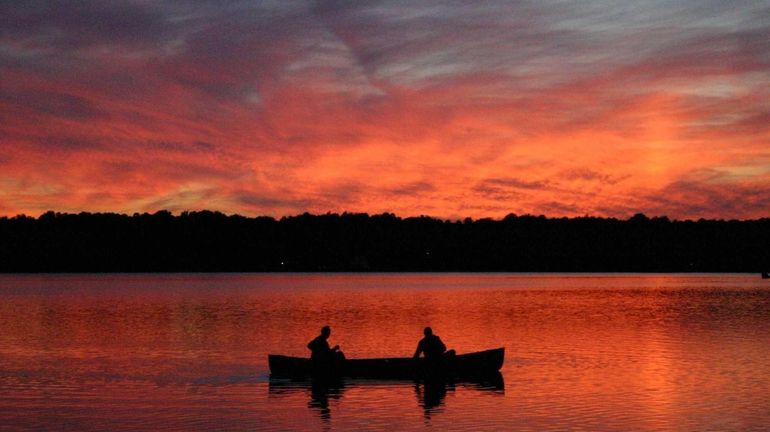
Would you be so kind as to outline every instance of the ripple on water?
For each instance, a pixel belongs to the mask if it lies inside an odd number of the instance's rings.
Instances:
[[[213,276],[179,275],[142,275],[114,279],[86,276],[35,278],[33,290],[25,294],[23,277],[0,276],[0,430],[424,430],[765,430],[770,421],[770,375],[766,366],[770,353],[770,293],[745,276],[664,276],[376,275]],[[458,352],[505,346],[504,390],[465,383],[437,389],[406,382],[347,381],[343,387],[323,390],[304,383],[268,380],[266,354],[306,355],[305,345],[325,323],[333,326],[332,342],[341,344],[348,357],[409,356],[424,326],[429,324]]]

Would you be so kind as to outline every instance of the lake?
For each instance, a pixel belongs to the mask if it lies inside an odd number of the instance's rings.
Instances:
[[[0,275],[0,430],[165,430],[555,430],[767,430],[770,418],[770,283],[756,275],[506,274],[124,274],[118,275]],[[306,345],[324,325],[332,326],[331,345],[339,344],[347,357],[411,356],[427,324],[457,353],[500,347],[507,348],[501,383],[457,383],[437,390],[407,381],[348,380],[334,389],[315,389],[310,383],[270,379],[266,354],[309,355]]]

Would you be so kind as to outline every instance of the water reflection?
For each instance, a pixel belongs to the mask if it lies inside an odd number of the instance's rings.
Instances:
[[[337,400],[342,397],[346,389],[346,383],[342,380],[294,380],[278,379],[270,378],[268,389],[271,396],[290,396],[297,393],[306,393],[309,399],[307,405],[309,409],[317,414],[319,418],[325,422],[331,421],[332,415],[332,411],[329,405],[329,400]]]
[[[329,399],[335,400],[342,397],[345,387],[344,381],[313,381],[310,385],[310,400],[308,403],[308,407],[317,413],[322,420],[327,421],[331,420],[331,410],[329,406]]]
[[[432,415],[443,411],[446,396],[448,392],[453,392],[459,387],[492,394],[505,395],[503,375],[499,372],[489,376],[470,380],[456,381],[444,381],[440,380],[424,381],[371,380],[359,379],[336,379],[332,380],[306,379],[301,380],[270,378],[268,388],[270,396],[291,396],[302,393],[306,394],[308,398],[307,407],[326,423],[332,419],[332,410],[330,406],[330,401],[340,400],[348,389],[356,389],[365,391],[369,389],[373,390],[379,387],[403,387],[403,398],[406,399],[409,383],[413,383],[414,393],[418,407],[423,410],[425,419],[429,419]]]
[[[416,275],[109,275],[0,276],[0,429],[23,430],[320,430],[416,430],[427,424],[438,430],[766,430],[770,420],[770,375],[767,367],[770,356],[770,290],[754,275]],[[515,392],[504,393],[502,384],[452,383],[437,388],[410,381],[393,382],[349,381],[330,386],[270,382],[267,353],[308,356],[306,345],[321,325],[332,325],[336,340],[351,358],[408,357],[415,351],[413,335],[429,324],[460,353],[505,345],[507,357],[502,372]]]
[[[440,412],[448,390],[454,392],[455,388],[454,384],[448,384],[442,381],[428,381],[421,384],[419,383],[415,383],[414,388],[418,404],[424,411],[424,417],[429,420],[432,414]]]

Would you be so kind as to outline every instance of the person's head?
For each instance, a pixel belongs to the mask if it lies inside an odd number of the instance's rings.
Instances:
[[[324,338],[328,338],[330,336],[331,332],[331,330],[329,326],[323,326],[321,330],[321,334]]]
[[[426,336],[430,336],[432,335],[432,331],[431,327],[425,327],[424,330],[424,335]]]

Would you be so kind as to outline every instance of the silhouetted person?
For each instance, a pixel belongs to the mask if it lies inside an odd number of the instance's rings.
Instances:
[[[446,346],[437,335],[434,335],[430,327],[425,327],[424,332],[424,338],[419,341],[416,352],[413,357],[418,358],[421,353],[425,355],[426,362],[434,363],[438,361],[446,350]]]
[[[425,327],[424,332],[424,337],[419,342],[413,357],[415,360],[419,358],[420,354],[424,354],[425,360],[422,366],[422,372],[424,380],[442,380],[446,378],[446,374],[450,372],[452,360],[455,354],[454,350],[447,351],[446,346],[437,335],[434,335],[430,327]]]
[[[339,349],[337,344],[331,349],[327,341],[332,331],[328,325],[321,328],[321,334],[308,343],[307,347],[311,350],[311,360],[314,374],[330,374],[338,364],[344,360],[344,355]]]

